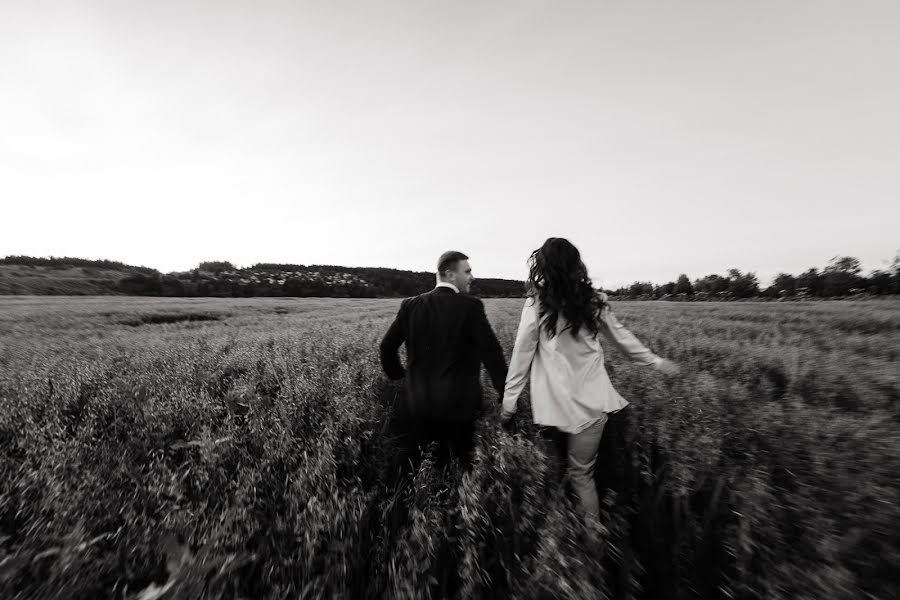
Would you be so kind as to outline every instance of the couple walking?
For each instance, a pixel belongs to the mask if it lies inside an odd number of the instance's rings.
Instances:
[[[599,503],[593,473],[603,429],[609,416],[629,404],[613,387],[605,370],[601,335],[633,361],[670,375],[679,369],[671,362],[656,356],[617,320],[603,294],[594,290],[577,248],[564,238],[550,238],[529,257],[528,296],[524,304],[509,367],[480,300],[468,293],[473,277],[468,257],[460,252],[445,252],[438,261],[436,288],[426,293],[404,300],[380,347],[381,362],[389,379],[405,381],[403,399],[396,408],[396,429],[401,449],[394,467],[401,468],[416,464],[425,446],[436,442],[436,461],[441,466],[455,456],[468,468],[474,443],[475,422],[482,410],[481,367],[483,363],[502,402],[501,420],[507,424],[515,413],[519,396],[530,378],[530,397],[534,423],[557,430],[566,440],[565,460],[571,484],[585,511],[596,519],[599,515]],[[407,359],[405,369],[397,352],[405,342]]]

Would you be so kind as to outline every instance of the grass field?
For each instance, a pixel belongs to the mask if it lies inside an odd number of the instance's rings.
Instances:
[[[900,598],[900,304],[896,301],[795,303],[620,303],[613,308],[628,327],[658,353],[682,364],[683,374],[669,380],[608,353],[609,375],[632,406],[610,420],[598,463],[598,483],[604,494],[604,529],[586,531],[567,497],[544,483],[547,467],[523,398],[517,435],[500,432],[493,395],[480,429],[475,466],[470,474],[449,473],[449,483],[426,461],[409,489],[387,490],[381,475],[393,444],[384,433],[386,409],[376,347],[400,302],[387,300],[0,297],[0,598],[476,598]],[[489,316],[507,353],[511,350],[522,300],[486,300]],[[412,507],[407,523],[395,532],[383,524],[392,504],[406,497]]]

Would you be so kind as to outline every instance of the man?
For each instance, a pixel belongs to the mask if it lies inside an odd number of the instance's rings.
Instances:
[[[441,254],[437,267],[437,285],[433,290],[403,301],[396,317],[380,345],[381,363],[388,377],[393,380],[405,379],[405,397],[397,408],[396,423],[400,438],[401,454],[398,461],[417,463],[423,448],[433,441],[437,443],[437,464],[442,466],[455,456],[468,468],[474,441],[475,422],[481,411],[482,393],[480,378],[481,362],[485,365],[498,396],[502,397],[507,371],[506,361],[501,347],[487,319],[482,300],[468,294],[473,278],[468,256],[455,250]],[[397,350],[406,342],[407,366],[401,364]]]

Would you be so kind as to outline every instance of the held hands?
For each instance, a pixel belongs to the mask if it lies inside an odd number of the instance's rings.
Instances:
[[[513,417],[515,414],[515,410],[508,412],[504,410],[502,406],[504,395],[504,390],[497,390],[498,394],[498,405],[500,409],[500,422],[501,428],[508,432],[512,432],[514,424]]]
[[[509,433],[513,433],[515,428],[515,423],[513,417],[515,413],[511,412],[510,413],[502,412],[500,418],[500,422],[501,428],[505,431]]]
[[[515,431],[515,422],[513,417],[516,413],[516,406],[514,405],[511,411],[504,410],[503,403],[505,392],[504,388],[494,389],[497,393],[497,404],[499,415],[499,423],[502,429],[512,435]]]

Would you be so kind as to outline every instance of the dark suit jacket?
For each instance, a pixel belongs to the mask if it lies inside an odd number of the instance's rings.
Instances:
[[[475,420],[481,410],[482,394],[480,379],[481,362],[486,366],[494,387],[502,397],[507,371],[506,361],[501,347],[487,319],[483,303],[479,298],[444,287],[439,287],[426,293],[404,300],[380,347],[382,367],[390,379],[397,380],[406,377],[406,406],[409,417],[445,421]],[[401,365],[397,351],[405,341],[407,352],[407,369]]]

